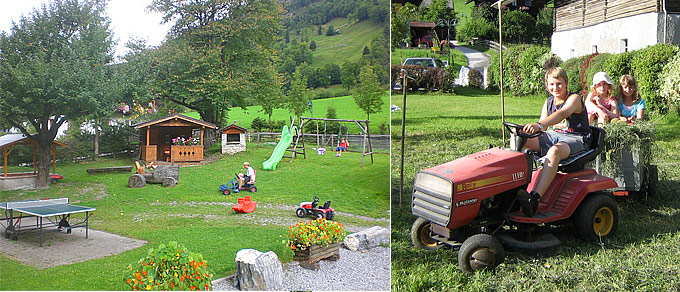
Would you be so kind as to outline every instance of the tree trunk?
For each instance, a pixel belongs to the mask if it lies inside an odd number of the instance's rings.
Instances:
[[[101,132],[96,122],[94,124],[95,131],[94,140],[94,155],[93,160],[96,161],[98,160],[99,152],[99,141],[100,132]]]
[[[48,188],[49,182],[49,178],[51,163],[51,151],[52,141],[51,139],[47,139],[46,135],[40,135],[39,140],[38,174],[38,180],[35,188],[42,189]]]

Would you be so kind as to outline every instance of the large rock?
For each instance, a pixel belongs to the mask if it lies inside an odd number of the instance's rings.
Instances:
[[[389,238],[390,234],[388,229],[383,227],[375,226],[368,229],[355,233],[346,236],[344,240],[343,245],[350,250],[355,251],[360,250],[364,250],[376,247],[382,244],[389,244]]]
[[[235,260],[237,272],[236,277],[236,283],[240,290],[275,290],[282,286],[283,279],[283,271],[281,263],[275,253],[271,251],[265,253],[252,249],[243,249],[237,252]]]

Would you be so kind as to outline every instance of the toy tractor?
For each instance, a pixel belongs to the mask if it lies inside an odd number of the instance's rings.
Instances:
[[[251,192],[255,192],[257,191],[257,187],[253,184],[248,184],[246,181],[239,189],[239,178],[238,174],[235,173],[235,177],[230,181],[226,184],[221,185],[219,189],[224,195],[229,195],[232,191],[235,193],[239,193],[241,189],[242,190],[247,190]]]
[[[466,156],[444,164],[420,171],[416,174],[412,197],[412,213],[418,217],[411,228],[411,238],[414,246],[432,251],[447,245],[458,250],[458,262],[461,269],[468,272],[484,269],[492,269],[504,261],[505,254],[504,247],[513,249],[540,253],[558,248],[561,242],[549,232],[551,226],[572,221],[577,235],[584,240],[593,241],[614,235],[618,225],[618,212],[616,203],[612,196],[602,191],[617,187],[613,179],[597,174],[595,170],[583,168],[585,163],[594,159],[602,149],[606,131],[592,126],[593,139],[589,149],[571,156],[561,162],[556,175],[546,193],[541,197],[536,214],[530,218],[522,213],[516,198],[519,190],[531,189],[542,169],[534,169],[534,160],[538,155],[532,151],[520,152],[528,138],[536,137],[542,133],[528,134],[520,131],[523,126],[510,123],[503,123],[511,133],[511,148],[507,149],[497,147]]]
[[[334,209],[330,207],[331,202],[330,200],[326,201],[324,205],[318,208],[319,198],[315,195],[312,202],[301,202],[299,207],[296,211],[297,217],[302,218],[309,215],[313,216],[318,219],[326,218],[328,220],[334,220]]]

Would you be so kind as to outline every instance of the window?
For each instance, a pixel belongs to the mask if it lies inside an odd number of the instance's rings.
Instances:
[[[628,39],[621,39],[620,42],[620,48],[619,53],[628,52]]]
[[[592,48],[592,52],[590,53],[596,54],[594,53],[598,53],[598,49],[597,45],[593,45]]]
[[[227,134],[226,141],[228,143],[240,143],[240,134]]]

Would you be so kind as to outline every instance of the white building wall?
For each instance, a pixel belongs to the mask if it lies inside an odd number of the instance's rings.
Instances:
[[[239,133],[240,142],[238,143],[228,143],[226,142],[227,138],[226,139],[227,134],[222,134],[222,142],[221,153],[224,154],[228,154],[232,155],[236,153],[246,151],[246,141],[245,134],[241,133],[240,135]]]
[[[552,33],[551,50],[563,60],[567,60],[576,57],[587,55],[594,53],[594,45],[599,53],[622,53],[623,49],[621,46],[622,40],[627,39],[627,51],[638,50],[659,43],[663,43],[663,14],[655,13],[648,13],[614,20],[587,27],[565,31],[559,31]]]

